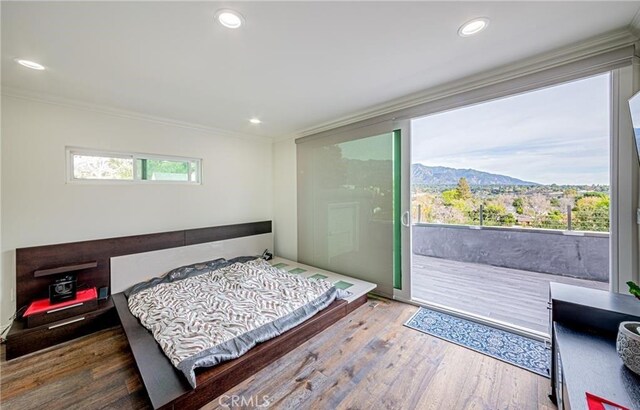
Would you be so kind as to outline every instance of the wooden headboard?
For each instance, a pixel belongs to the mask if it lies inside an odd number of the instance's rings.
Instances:
[[[88,287],[110,287],[110,258],[120,256],[185,246],[268,233],[272,232],[272,221],[257,222],[139,235],[86,241],[16,249],[16,300],[18,309],[35,299],[48,297],[48,288],[52,280],[52,275],[58,275],[67,271],[77,274],[78,284],[84,284]]]

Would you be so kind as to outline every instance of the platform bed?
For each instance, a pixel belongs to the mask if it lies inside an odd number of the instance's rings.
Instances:
[[[330,326],[367,301],[367,296],[363,295],[350,303],[344,300],[337,300],[314,316],[296,327],[274,338],[259,344],[238,358],[210,368],[197,369],[197,387],[192,389],[182,373],[175,368],[161,349],[150,332],[142,326],[129,310],[126,299],[121,292],[113,296],[119,317],[128,340],[140,375],[154,409],[197,409],[210,402],[241,382]]]
[[[265,249],[273,249],[273,238],[270,221],[251,223],[61,244],[18,249],[16,253],[16,273],[19,307],[46,296],[51,279],[62,273],[73,272],[87,288],[110,289],[111,295],[100,301],[95,311],[81,312],[82,304],[64,311],[65,317],[51,317],[52,322],[26,329],[24,320],[16,319],[7,342],[7,358],[11,359],[115,324],[118,317],[126,335],[138,369],[152,406],[157,409],[181,408],[199,408],[214,400],[222,394],[330,326],[367,301],[367,293],[375,288],[374,284],[278,258],[270,262],[275,266],[293,275],[327,280],[340,289],[348,287],[351,295],[344,299],[336,300],[310,318],[278,336],[258,344],[236,359],[224,362],[212,367],[196,369],[196,389],[192,388],[184,374],[174,367],[153,336],[129,310],[128,301],[123,292],[135,284],[157,276],[176,267],[218,258],[230,259],[240,255],[258,255]],[[112,320],[104,320],[98,313],[105,311]]]
[[[150,332],[131,311],[124,290],[136,283],[142,282],[178,266],[220,257],[230,259],[237,256],[259,254],[263,249],[272,247],[272,233],[267,233],[215,241],[198,245],[111,258],[111,285],[115,293],[112,297],[121,323],[129,343],[137,367],[153,408],[158,409],[184,408],[197,409],[214,400],[233,387],[327,328],[367,301],[367,293],[375,288],[374,284],[304,265],[281,258],[274,259],[270,264],[290,274],[308,278],[323,279],[342,287],[348,286],[351,294],[343,299],[337,299],[308,319],[280,335],[258,344],[235,359],[223,362],[211,367],[196,368],[196,387],[192,388],[182,371],[175,367]]]

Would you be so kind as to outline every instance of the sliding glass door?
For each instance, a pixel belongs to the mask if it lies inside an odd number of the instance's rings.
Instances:
[[[413,233],[412,298],[417,302],[541,336],[548,332],[548,295],[550,283],[560,283],[605,290],[609,289],[610,271],[610,121],[611,75],[606,73],[582,79],[417,118],[411,121],[412,145],[412,225]]]
[[[401,131],[389,123],[297,142],[298,175],[298,255],[301,262],[376,283],[380,294],[392,296],[394,287],[400,287],[402,282],[401,271],[401,216],[403,212],[401,204]]]

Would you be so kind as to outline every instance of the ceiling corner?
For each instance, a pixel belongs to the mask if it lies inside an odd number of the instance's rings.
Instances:
[[[636,38],[640,39],[640,7],[639,7],[629,25],[629,30]]]
[[[0,95],[25,101],[29,101],[95,112],[100,114],[135,120],[194,130],[208,134],[224,137],[273,143],[274,139],[273,137],[250,134],[194,123],[182,121],[175,119],[156,116],[134,111],[103,105],[51,95],[5,85],[0,85]]]

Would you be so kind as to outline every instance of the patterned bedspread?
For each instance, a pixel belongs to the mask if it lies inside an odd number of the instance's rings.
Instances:
[[[195,368],[211,366],[240,356],[256,344],[272,338],[298,325],[329,305],[336,297],[338,291],[329,282],[304,278],[273,267],[261,258],[244,263],[237,263],[178,281],[167,283],[159,283],[130,295],[128,301],[129,309],[152,334],[174,366],[183,372],[192,386],[196,386]]]

